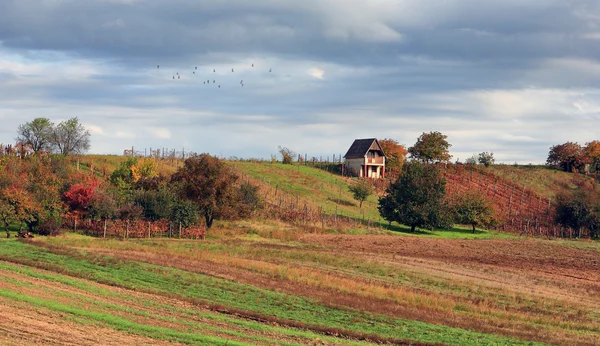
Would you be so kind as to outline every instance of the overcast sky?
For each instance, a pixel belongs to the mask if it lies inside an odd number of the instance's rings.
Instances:
[[[409,147],[422,132],[440,131],[448,136],[454,161],[482,151],[492,152],[500,163],[544,163],[550,146],[572,140],[582,144],[600,137],[600,2],[595,0],[453,0],[433,1],[411,0],[168,0],[1,0],[0,5],[0,143],[14,142],[18,125],[45,116],[56,123],[77,116],[92,134],[91,153],[122,153],[124,148],[172,148],[230,157],[270,157],[282,145],[309,156],[344,154],[355,138],[392,138]]]

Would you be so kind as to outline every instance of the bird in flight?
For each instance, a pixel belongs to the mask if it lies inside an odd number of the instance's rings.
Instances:
[[[157,65],[157,70],[159,67],[159,65]]]
[[[272,69],[270,69],[269,72],[272,72]]]
[[[254,67],[254,63],[252,63],[252,67]]]
[[[241,79],[240,84],[243,84],[243,80],[242,81]]]
[[[197,67],[195,67],[195,70],[197,70]]]
[[[215,68],[214,70],[213,68],[213,72],[216,72]]]
[[[234,72],[234,69],[232,67],[232,72]]]
[[[193,74],[195,74],[195,71],[193,71]]]
[[[173,76],[173,79],[175,79],[175,76]]]
[[[215,83],[215,80],[213,80],[213,83]]]
[[[218,87],[220,88],[220,84]]]
[[[180,79],[180,76],[178,74],[178,79]]]

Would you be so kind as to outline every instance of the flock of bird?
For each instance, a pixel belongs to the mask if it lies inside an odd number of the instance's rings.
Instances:
[[[177,80],[181,79],[181,76],[177,71],[176,74],[172,76],[172,80]],[[194,75],[198,75],[195,73],[198,71],[198,67],[196,65],[192,71],[193,76]],[[203,81],[203,84],[211,84],[211,80],[209,79]],[[242,79],[239,84],[242,88],[244,85],[244,80]],[[216,84],[216,79],[213,79],[212,84]],[[234,68],[232,68],[230,72],[235,73]],[[250,68],[254,68],[254,63],[252,63]],[[156,69],[160,69],[160,65],[157,65]],[[222,88],[220,84],[217,84],[218,88]],[[216,73],[216,69],[213,68],[213,73]],[[270,68],[268,72],[271,73],[272,69]]]

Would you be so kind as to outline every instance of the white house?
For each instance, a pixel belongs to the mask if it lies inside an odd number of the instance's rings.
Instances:
[[[383,178],[385,175],[385,154],[376,138],[369,138],[367,139],[356,139],[348,150],[344,157],[345,160],[344,165],[346,170],[351,174],[353,174],[359,177],[378,178]]]

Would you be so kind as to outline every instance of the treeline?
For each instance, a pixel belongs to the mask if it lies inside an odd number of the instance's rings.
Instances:
[[[130,158],[121,164],[107,179],[73,168],[65,157],[60,155],[32,155],[25,158],[6,156],[0,158],[0,218],[8,237],[10,224],[17,224],[21,236],[29,232],[45,235],[56,234],[65,228],[77,229],[91,223],[85,220],[104,221],[118,220],[126,222],[130,234],[143,234],[147,232],[133,228],[138,227],[152,228],[135,220],[143,220],[179,230],[194,227],[212,227],[214,219],[230,219],[247,217],[262,207],[257,187],[246,182],[241,182],[238,175],[227,165],[217,158],[207,154],[191,155],[171,178],[157,173],[158,164],[154,158]]]
[[[600,169],[600,141],[595,140],[585,144],[585,146],[581,146],[576,142],[569,142],[552,146],[549,151],[548,157],[546,163],[554,168],[561,169],[567,172],[598,172]]]
[[[55,153],[63,155],[68,155],[86,152],[90,147],[90,134],[80,122],[77,117],[55,124],[48,119],[40,117],[24,124],[19,125],[17,132],[16,145],[0,145],[0,155],[17,155],[23,157],[32,154],[44,155],[51,153]]]

